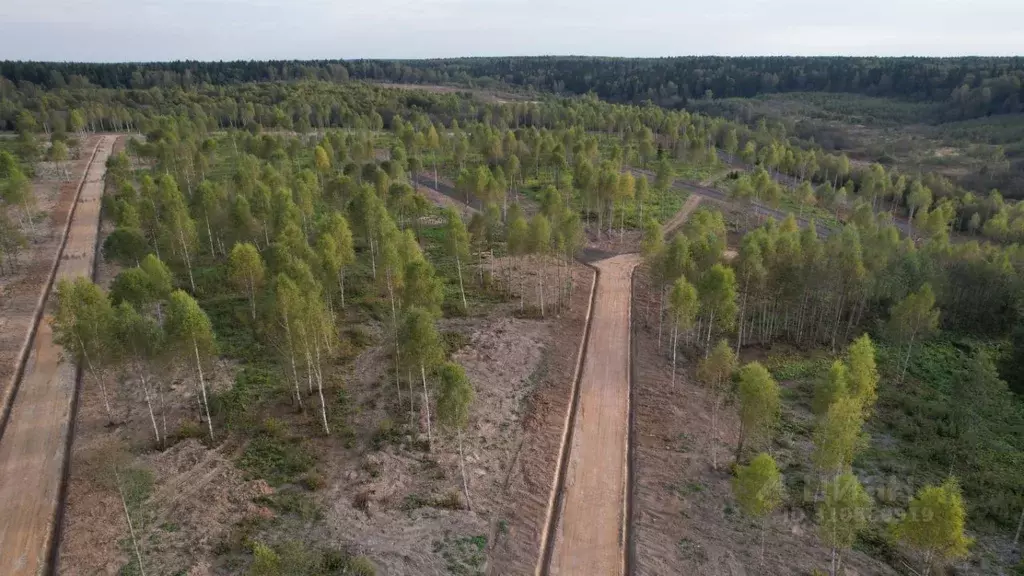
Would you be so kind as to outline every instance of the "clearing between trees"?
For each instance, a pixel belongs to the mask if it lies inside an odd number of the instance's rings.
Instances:
[[[46,566],[54,533],[54,521],[58,516],[68,443],[70,439],[77,376],[74,364],[62,360],[60,347],[54,343],[50,315],[40,320],[17,394],[12,403],[11,412],[0,443],[0,568],[0,573],[8,575],[34,575],[42,572]],[[92,275],[105,170],[116,136],[102,136],[87,172],[73,215],[69,234],[60,258],[56,280]]]

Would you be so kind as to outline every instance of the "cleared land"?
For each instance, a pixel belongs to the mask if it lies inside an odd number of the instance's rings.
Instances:
[[[76,382],[76,369],[73,363],[62,361],[60,348],[52,341],[51,317],[43,316],[32,342],[30,354],[0,444],[0,575],[33,575],[41,573],[46,565],[53,533],[53,523],[58,511],[67,445],[71,431]],[[70,232],[57,271],[57,280],[92,275],[106,162],[117,137],[104,135],[86,175],[73,215]]]
[[[624,514],[627,483],[626,459],[628,446],[630,285],[632,272],[639,261],[638,255],[626,254],[598,262],[599,277],[586,353],[580,382],[579,399],[563,489],[563,496],[549,569],[551,574],[622,574],[624,570],[625,548]]]

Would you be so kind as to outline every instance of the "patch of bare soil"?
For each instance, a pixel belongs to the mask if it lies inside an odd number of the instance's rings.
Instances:
[[[425,429],[417,395],[415,426],[402,426],[399,436],[377,441],[379,448],[355,449],[323,464],[328,487],[318,497],[326,508],[321,537],[332,542],[345,542],[390,575],[446,574],[458,564],[472,574],[486,571],[501,574],[522,572],[503,568],[513,564],[532,568],[536,558],[539,533],[551,479],[560,428],[540,425],[560,422],[557,412],[548,413],[560,390],[567,403],[568,377],[561,379],[566,364],[570,371],[575,350],[565,334],[582,314],[578,309],[545,320],[514,318],[515,304],[497,305],[489,316],[443,320],[439,327],[445,334],[458,333],[468,343],[453,354],[453,360],[462,365],[477,391],[463,445],[472,511],[464,509],[456,436],[435,427],[433,451],[422,450]],[[367,407],[352,416],[351,426],[358,431],[373,431],[396,425],[384,406],[394,407],[395,383],[387,372],[390,347],[385,338],[382,344],[366,350],[357,358],[347,389],[356,403]],[[473,558],[450,549],[451,543],[468,539],[480,544]],[[403,389],[403,407],[408,410],[409,390]],[[576,267],[581,283],[587,269]],[[492,558],[486,561],[488,547]]]
[[[760,526],[740,513],[732,496],[729,467],[738,436],[735,406],[725,405],[719,413],[719,438],[713,442],[710,427],[712,396],[694,377],[697,359],[682,359],[675,389],[671,384],[671,367],[666,352],[659,353],[656,291],[652,291],[645,270],[637,272],[634,290],[634,371],[633,394],[634,426],[634,471],[632,528],[634,537],[634,575],[722,575],[769,574],[776,575],[809,574],[814,569],[827,569],[830,550],[818,539],[815,527],[793,502],[787,504],[767,522],[764,568],[759,568]],[[859,552],[848,552],[844,557],[847,574],[896,574],[891,568]],[[711,446],[717,449],[720,470],[711,469]]]
[[[573,264],[573,271],[577,289],[573,292],[571,308],[553,322],[551,342],[532,377],[535,387],[528,397],[523,422],[523,431],[503,480],[499,518],[491,539],[488,573],[496,575],[532,573],[540,556],[547,511],[571,395],[573,380],[586,321],[585,317],[594,276],[589,268]]]

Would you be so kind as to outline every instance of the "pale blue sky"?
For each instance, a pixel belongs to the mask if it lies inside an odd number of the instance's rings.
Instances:
[[[619,56],[724,55],[1024,55],[1024,0],[543,0],[0,0],[0,59],[108,61],[353,58],[411,58],[502,55],[575,54]]]

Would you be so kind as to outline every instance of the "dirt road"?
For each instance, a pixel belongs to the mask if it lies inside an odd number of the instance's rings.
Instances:
[[[554,541],[548,570],[551,575],[620,575],[624,572],[625,550],[629,393],[630,286],[633,269],[640,261],[639,255],[627,254],[594,263],[599,275],[590,332],[581,377],[576,418],[574,423]]]
[[[73,363],[62,361],[60,348],[53,343],[50,324],[53,301],[52,292],[47,304],[47,313],[41,320],[31,346],[31,352],[0,443],[0,573],[6,576],[35,575],[44,571],[48,561],[60,499],[68,444],[71,432],[77,370]],[[103,136],[86,176],[72,219],[70,232],[57,271],[57,279],[92,275],[106,162],[115,141],[116,136]]]
[[[701,195],[693,194],[688,197],[678,212],[667,222],[662,227],[663,232],[666,236],[684,223],[698,206],[703,198]]]

